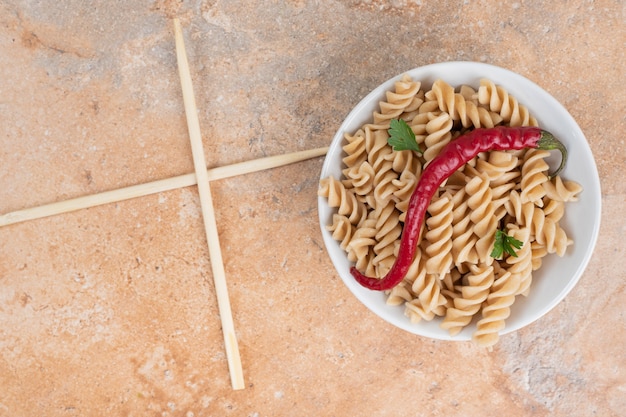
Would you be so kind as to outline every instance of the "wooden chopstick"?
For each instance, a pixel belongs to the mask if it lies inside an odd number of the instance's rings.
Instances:
[[[0,227],[23,222],[103,205],[195,185],[197,184],[197,178],[195,172],[178,176],[123,188],[47,204],[15,211],[0,215]],[[325,155],[329,147],[318,148],[262,158],[209,169],[207,171],[207,175],[210,181],[218,180],[282,166]]]
[[[176,17],[174,21],[177,58],[182,88],[183,98],[192,149],[193,158],[206,234],[209,250],[210,260],[216,292],[227,358],[231,379],[232,388],[236,390],[245,388],[241,361],[233,321],[219,239],[208,176],[206,172],[206,166],[196,104],[180,21]]]

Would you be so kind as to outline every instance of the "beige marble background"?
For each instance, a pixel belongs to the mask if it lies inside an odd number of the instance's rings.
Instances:
[[[321,159],[211,183],[247,389],[231,391],[197,191],[192,187],[0,228],[0,416],[531,416],[626,416],[626,263],[624,209],[626,198],[624,175],[626,6],[620,0],[549,1],[228,1],[222,0],[109,2],[0,0],[0,213],[192,172],[193,168],[175,58],[172,16],[179,16],[183,22],[208,164],[214,166],[327,145],[350,108],[379,83],[412,67],[447,60],[474,60],[502,66],[530,78],[562,102],[584,130],[595,156],[602,182],[603,216],[599,242],[586,272],[569,296],[540,321],[503,338],[491,353],[468,344],[427,340],[390,327],[365,309],[341,283],[324,250],[317,221],[316,195]]]

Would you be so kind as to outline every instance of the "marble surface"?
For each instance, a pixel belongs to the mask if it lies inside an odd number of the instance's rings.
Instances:
[[[626,94],[624,87],[626,6],[620,0],[465,2],[405,1],[142,1],[110,2],[1,0],[0,5],[0,214],[194,171],[177,69],[171,17],[178,16],[183,24],[208,164],[212,167],[327,145],[344,117],[365,94],[381,82],[412,67],[449,60],[473,60],[502,66],[528,77],[556,97],[573,115],[590,141],[602,182],[602,224],[597,248],[583,277],[564,301],[539,321],[503,338],[490,353],[469,343],[427,340],[393,328],[368,312],[341,283],[324,250],[317,221],[316,193],[322,158],[211,183],[246,388],[231,390],[197,189],[189,187],[0,228],[0,416],[493,416],[626,416],[626,270],[624,242]]]

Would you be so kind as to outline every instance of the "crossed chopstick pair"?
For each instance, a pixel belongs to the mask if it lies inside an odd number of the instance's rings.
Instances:
[[[245,388],[241,361],[233,321],[216,223],[209,181],[221,179],[285,165],[324,155],[328,151],[327,147],[263,158],[207,170],[193,88],[180,20],[175,17],[174,28],[178,67],[181,83],[185,110],[194,163],[194,173],[170,178],[45,205],[16,211],[0,215],[0,227],[12,224],[139,197],[194,185],[198,186],[201,207],[221,322],[232,388],[237,389]]]

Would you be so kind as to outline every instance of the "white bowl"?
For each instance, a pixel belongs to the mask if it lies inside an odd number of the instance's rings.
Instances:
[[[566,213],[560,224],[574,241],[563,258],[553,254],[545,257],[542,267],[533,273],[532,286],[528,297],[517,297],[501,335],[517,330],[535,321],[550,311],[570,292],[582,275],[591,257],[599,232],[601,213],[601,194],[599,177],[592,153],[584,134],[567,110],[554,98],[544,90],[526,78],[503,68],[476,62],[448,62],[424,66],[405,72],[417,81],[421,81],[424,87],[428,87],[439,78],[456,87],[464,83],[478,89],[480,78],[486,78],[503,87],[522,104],[526,106],[542,128],[551,132],[565,144],[568,150],[568,161],[561,178],[578,182],[583,188],[578,201],[566,203]],[[351,292],[371,311],[391,324],[414,334],[441,340],[469,340],[475,329],[474,325],[468,326],[456,336],[450,336],[448,331],[440,328],[441,318],[414,324],[404,315],[404,306],[391,306],[386,304],[386,297],[384,293],[367,289],[356,282],[349,271],[351,264],[347,259],[346,254],[326,229],[336,209],[329,208],[326,198],[318,197],[319,219],[324,241],[329,255],[339,275]],[[365,97],[348,115],[338,130],[332,142],[321,171],[321,179],[332,175],[340,179],[341,173],[342,144],[346,132],[352,134],[365,123],[371,122],[373,112],[379,110],[379,101],[385,100],[385,92],[392,89],[403,73],[382,84]]]

